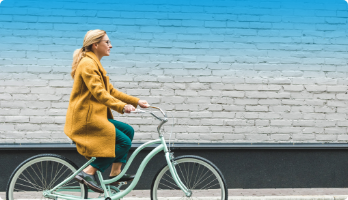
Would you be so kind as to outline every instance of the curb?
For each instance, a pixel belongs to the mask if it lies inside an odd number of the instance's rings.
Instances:
[[[309,196],[305,195],[307,196],[231,196],[227,199],[232,200],[346,200],[348,197],[348,196],[344,195],[334,195],[336,196],[330,195],[313,195]]]
[[[316,196],[312,195],[314,196],[229,196],[228,199],[231,200],[346,200],[348,197],[347,195],[334,195],[336,196],[328,195],[320,195]],[[124,200],[149,200],[149,198],[140,198],[128,197],[130,198],[125,197],[121,199]],[[205,198],[201,200],[215,200],[214,198],[206,197]],[[165,200],[171,200],[171,198],[169,198]]]

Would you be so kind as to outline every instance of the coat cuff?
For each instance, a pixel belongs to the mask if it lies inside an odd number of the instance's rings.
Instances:
[[[134,106],[136,109],[138,105],[138,103],[140,99],[136,97],[133,97],[130,102],[130,104]]]

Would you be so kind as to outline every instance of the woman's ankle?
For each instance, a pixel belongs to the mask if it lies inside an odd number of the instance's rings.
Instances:
[[[110,172],[110,175],[108,176],[116,176],[120,174],[121,173],[121,169],[120,171],[116,171]]]
[[[93,175],[96,174],[87,170],[85,171],[84,169],[83,172],[89,175]]]
[[[90,165],[84,169],[83,168],[83,172],[89,175],[94,175],[96,173],[97,169],[93,167]]]

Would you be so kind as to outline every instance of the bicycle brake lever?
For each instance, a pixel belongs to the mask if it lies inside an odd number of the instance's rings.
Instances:
[[[136,109],[133,111],[130,112],[133,113],[144,113],[147,112],[140,109]]]

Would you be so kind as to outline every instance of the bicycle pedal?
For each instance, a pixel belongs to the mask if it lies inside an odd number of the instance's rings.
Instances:
[[[106,184],[108,185],[112,185],[117,186],[126,185],[127,183],[127,181],[124,181],[120,182],[114,182],[110,184]]]
[[[127,181],[122,181],[124,182],[117,182],[119,186],[122,185],[127,185]]]

